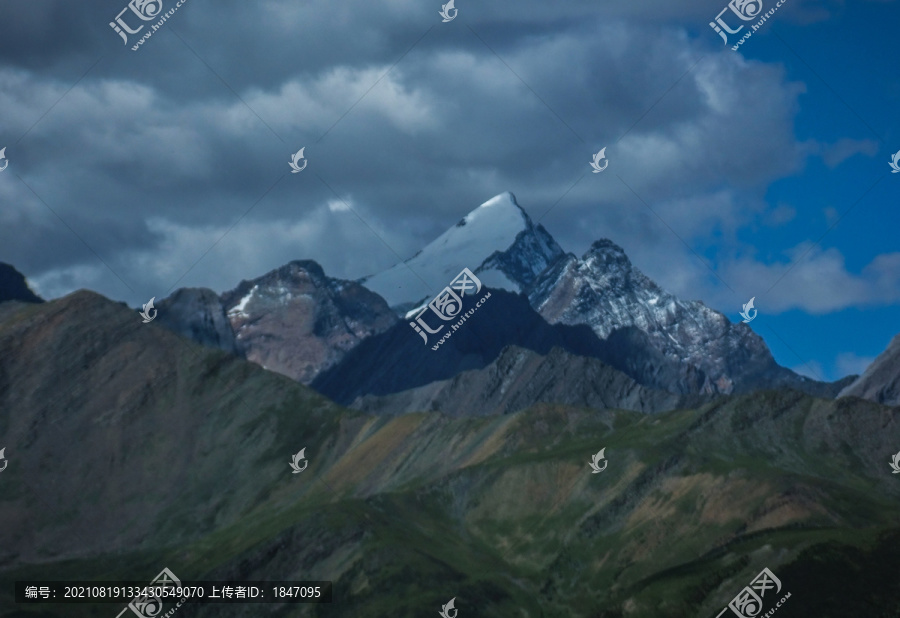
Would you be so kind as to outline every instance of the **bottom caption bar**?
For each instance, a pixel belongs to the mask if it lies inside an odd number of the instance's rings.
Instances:
[[[332,603],[332,581],[284,581],[198,582],[167,579],[150,583],[140,582],[19,581],[15,583],[15,601],[20,604],[75,603],[125,603],[140,616],[155,616],[163,606],[176,603],[180,606],[184,603]]]

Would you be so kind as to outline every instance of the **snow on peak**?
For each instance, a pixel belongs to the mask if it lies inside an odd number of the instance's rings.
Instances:
[[[259,288],[259,284],[253,286],[250,290],[233,308],[228,311],[228,316],[233,317],[248,318],[249,314],[245,311],[249,302],[250,302],[258,290]]]
[[[477,270],[492,255],[510,249],[522,232],[533,232],[534,227],[529,217],[517,203],[512,193],[504,192],[492,198],[470,212],[454,226],[450,228],[408,260],[380,273],[365,278],[362,282],[366,287],[382,296],[390,306],[399,308],[431,298],[451,282],[463,268],[468,268],[477,274],[485,285],[518,291],[521,286],[496,269]]]

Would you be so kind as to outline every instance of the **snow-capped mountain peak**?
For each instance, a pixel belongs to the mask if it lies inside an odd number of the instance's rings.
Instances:
[[[408,260],[389,269],[361,280],[366,287],[384,297],[391,306],[398,310],[408,309],[432,297],[447,285],[464,267],[472,270],[486,286],[520,292],[548,265],[563,254],[562,250],[541,225],[535,225],[510,192],[505,192],[483,203]]]
[[[632,264],[623,249],[610,240],[602,239],[594,242],[581,258],[568,254],[538,276],[527,292],[532,305],[549,323],[586,324],[600,337],[606,339],[623,329],[636,328],[647,334],[649,342],[675,366],[699,368],[705,376],[704,392],[729,393],[736,389],[742,391],[762,386],[788,385],[797,388],[807,388],[809,381],[777,365],[763,340],[744,324],[733,324],[722,314],[697,301],[684,301],[663,289]]]

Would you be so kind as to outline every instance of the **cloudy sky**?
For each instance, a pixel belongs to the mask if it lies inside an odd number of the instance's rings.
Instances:
[[[726,46],[709,24],[728,5],[722,0],[599,2],[595,0],[457,2],[457,18],[443,24],[440,1],[404,0],[287,1],[188,0],[134,52],[132,48],[151,25],[127,9],[121,19],[131,30],[147,25],[125,43],[109,24],[128,6],[125,0],[0,3],[0,141],[10,165],[0,175],[0,260],[14,264],[46,299],[86,287],[135,306],[188,285],[223,291],[294,259],[316,259],[331,276],[357,279],[409,257],[479,204],[506,190],[569,251],[581,255],[596,238],[611,238],[649,276],[684,299],[699,299],[739,322],[740,305],[755,296],[759,317],[752,323],[784,366],[827,380],[860,371],[900,330],[900,179],[887,164],[900,147],[900,63],[894,30],[900,19],[897,1],[787,1],[735,52],[731,48],[750,26],[728,10],[721,17],[732,29],[746,25]],[[591,154],[605,147],[610,164],[603,174],[590,174]],[[291,175],[287,160],[304,146],[308,169]],[[162,12],[174,10],[177,0],[162,0]],[[774,9],[776,0],[763,0],[763,12]],[[154,14],[158,0],[143,8]]]

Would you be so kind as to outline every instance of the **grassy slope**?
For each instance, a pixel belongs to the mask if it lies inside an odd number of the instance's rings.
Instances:
[[[449,419],[434,413],[379,420],[343,411],[301,387],[214,352],[182,353],[175,360],[178,371],[134,408],[135,418],[177,407],[190,466],[181,466],[176,498],[154,512],[156,494],[104,494],[105,507],[113,512],[154,514],[152,533],[112,550],[102,543],[86,555],[22,563],[0,574],[0,579],[55,578],[146,580],[166,565],[183,579],[333,579],[336,602],[329,606],[195,605],[178,610],[183,616],[429,616],[454,596],[462,618],[469,616],[715,616],[765,565],[773,570],[793,596],[778,616],[899,616],[900,484],[885,463],[896,438],[900,411],[856,400],[827,402],[788,392],[759,393],[722,400],[699,409],[656,416],[544,406],[503,418]],[[130,457],[126,471],[152,469],[168,452],[165,430],[139,425],[148,437]],[[42,613],[13,610],[5,590],[0,589],[0,616],[114,616],[122,608],[113,605],[49,607]],[[101,450],[111,438],[85,419],[70,427]],[[286,456],[306,444],[311,465],[303,474],[291,475]],[[112,518],[101,534],[123,539],[136,521]],[[592,475],[586,461],[603,446],[610,464],[604,473]],[[75,492],[92,490],[86,476],[70,476]],[[70,516],[82,536],[77,501]],[[128,422],[116,430],[133,440]],[[27,491],[12,475],[8,480],[21,492]]]

